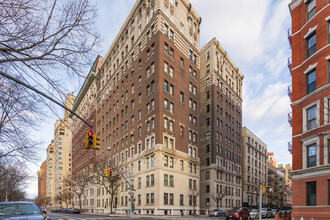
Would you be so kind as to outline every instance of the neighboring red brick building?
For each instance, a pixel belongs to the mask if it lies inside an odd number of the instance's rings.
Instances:
[[[292,18],[292,35],[289,31],[289,39],[292,44],[292,64],[289,62],[289,67],[292,74],[292,97],[289,90],[289,95],[292,100],[292,145],[293,165],[292,169],[293,191],[293,211],[292,216],[296,219],[308,219],[313,218],[314,220],[325,219],[330,219],[330,157],[328,156],[330,151],[330,119],[329,115],[330,95],[330,72],[329,68],[330,52],[330,7],[329,0],[293,0],[289,5]]]
[[[73,111],[79,115],[86,119],[86,121],[93,125],[95,132],[96,120],[96,90],[95,75],[98,68],[102,60],[102,56],[97,56],[97,57],[82,87],[77,96],[73,105]],[[85,137],[86,133],[90,130],[89,126],[84,123],[79,119],[73,116],[72,141],[72,175],[76,175],[78,172],[82,171],[84,172],[89,169],[89,165],[94,158],[96,154],[95,150],[86,151],[84,148],[85,141]]]

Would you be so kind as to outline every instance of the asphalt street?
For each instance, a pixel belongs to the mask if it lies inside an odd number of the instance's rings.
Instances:
[[[157,220],[174,219],[181,219],[194,220],[198,219],[205,220],[205,219],[210,220],[214,219],[221,220],[225,220],[225,218],[223,217],[218,217],[198,216],[183,216],[185,217],[177,216],[147,216],[135,215],[131,217],[120,215],[111,216],[105,215],[85,214],[75,214],[55,213],[50,213],[50,212],[46,214],[53,220],[76,220],[80,219],[91,220],[97,220],[118,219],[122,220],[135,219],[153,219]],[[272,218],[267,218],[269,219],[264,219],[267,220],[275,220]]]

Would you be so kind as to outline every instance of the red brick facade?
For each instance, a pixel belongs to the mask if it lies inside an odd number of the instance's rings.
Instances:
[[[312,0],[306,1],[298,0],[294,0],[288,5],[291,11],[292,21],[292,133],[292,158],[293,200],[293,211],[292,216],[296,219],[308,219],[313,218],[314,220],[323,219],[330,219],[330,198],[329,194],[330,174],[330,164],[328,159],[330,138],[329,133],[330,128],[329,119],[329,101],[330,97],[329,60],[330,49],[329,45],[330,41],[329,37],[330,7],[328,0]]]

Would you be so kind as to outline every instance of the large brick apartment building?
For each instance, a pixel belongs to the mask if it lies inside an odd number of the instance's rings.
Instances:
[[[201,200],[200,204],[202,209],[206,209],[210,210],[219,207],[229,208],[230,207],[237,207],[242,205],[242,106],[242,85],[243,75],[216,38],[214,38],[201,49],[201,69],[200,73],[201,77],[200,84],[200,125],[201,135],[200,144],[201,174],[200,179],[201,183],[200,194]]]
[[[330,158],[329,154],[330,150],[330,124],[329,126],[330,89],[330,5],[328,0],[292,0],[289,6],[292,18],[292,33],[290,33],[289,38],[292,43],[292,134],[292,147],[293,163],[292,171],[293,197],[293,211],[292,216],[295,219],[329,219],[330,213]]]
[[[84,87],[90,86],[95,89],[89,90],[93,96],[90,100],[85,97],[87,89],[77,96],[77,111],[91,103],[96,108],[91,108],[84,116],[94,123],[97,135],[101,137],[101,149],[94,155],[87,156],[91,153],[83,149],[81,142],[88,128],[82,125],[76,126],[74,132],[76,136],[73,141],[73,160],[73,172],[81,170],[87,172],[90,166],[91,158],[109,157],[121,166],[121,171],[125,176],[133,179],[135,192],[135,208],[137,213],[150,214],[169,214],[180,213],[182,209],[188,213],[199,207],[199,198],[198,194],[200,165],[199,158],[199,67],[200,63],[199,52],[199,28],[201,19],[188,0],[175,1],[171,0],[137,0],[131,11],[113,43],[102,61],[95,70],[94,80],[84,82]],[[84,195],[83,208],[97,212],[109,212],[108,197],[100,186],[90,184]],[[130,209],[128,189],[123,179],[115,199],[114,208],[118,211]],[[81,106],[80,100],[90,102]]]

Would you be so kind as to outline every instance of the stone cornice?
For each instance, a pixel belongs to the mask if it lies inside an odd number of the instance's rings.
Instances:
[[[293,0],[290,4],[289,2],[289,7],[291,11],[296,7],[302,3],[304,1],[302,0]]]
[[[309,168],[297,170],[295,170],[291,172],[292,178],[292,180],[296,180],[309,178],[321,176],[328,175],[330,175],[330,164],[326,164],[326,165],[317,166]]]

